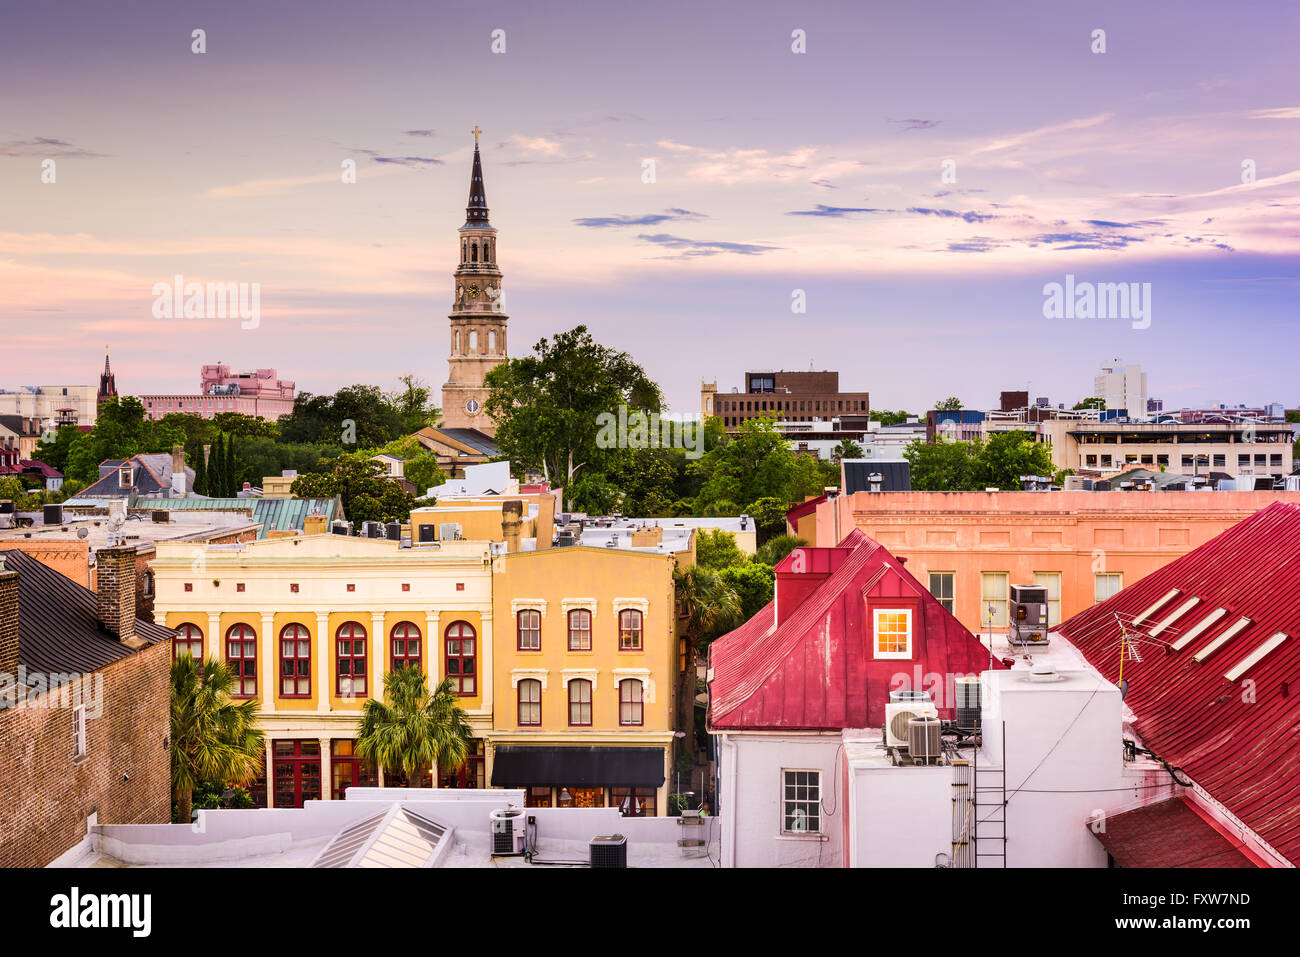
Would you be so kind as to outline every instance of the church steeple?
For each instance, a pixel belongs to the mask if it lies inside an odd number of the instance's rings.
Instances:
[[[474,130],[475,144],[467,210],[466,225],[478,225],[485,226],[489,224],[489,212],[486,201],[478,139],[481,130],[476,126]]]
[[[108,344],[105,348],[105,366],[100,378],[100,383],[97,395],[97,403],[101,404],[108,399],[118,395],[115,383],[115,377],[111,370],[108,351]]]

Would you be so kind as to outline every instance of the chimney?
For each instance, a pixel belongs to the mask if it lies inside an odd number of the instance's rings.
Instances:
[[[97,615],[102,629],[115,636],[123,643],[134,649],[142,647],[146,643],[135,635],[136,613],[136,548],[119,546],[99,550],[96,554],[97,582]]]
[[[172,472],[171,485],[174,497],[186,498],[188,494],[188,484],[185,469],[184,447],[180,445],[172,445]]]
[[[304,535],[312,535],[325,534],[328,532],[327,519],[323,514],[312,514],[304,517]]]
[[[0,550],[0,675],[17,676],[19,661],[19,572],[4,568],[4,552]]]
[[[522,521],[523,501],[507,501],[502,504],[502,530],[507,552],[518,552],[520,548],[520,532]]]

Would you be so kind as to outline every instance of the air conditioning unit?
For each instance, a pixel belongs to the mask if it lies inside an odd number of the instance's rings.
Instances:
[[[890,700],[885,709],[885,742],[887,747],[906,749],[909,745],[909,721],[914,718],[929,717],[938,717],[938,712],[929,693],[922,691],[895,691],[890,693]]]
[[[1049,631],[1047,590],[1044,586],[1030,585],[1010,585],[1011,596],[1009,606],[1010,625],[1008,638],[1011,643],[1020,645],[1037,644],[1047,644]]]
[[[492,856],[513,856],[523,854],[525,849],[526,834],[523,817],[524,811],[518,808],[493,809],[489,814],[491,827]]]
[[[592,839],[589,846],[589,867],[594,868],[627,868],[627,854],[626,837],[620,834],[605,836],[597,836]]]

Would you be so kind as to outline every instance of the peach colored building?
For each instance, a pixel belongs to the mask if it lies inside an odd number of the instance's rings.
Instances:
[[[1276,500],[1300,502],[1300,492],[1246,491],[1216,492],[1021,492],[857,492],[818,504],[813,523],[801,518],[797,530],[814,545],[831,544],[857,528],[889,549],[964,625],[974,631],[1005,631],[1010,584],[1038,584],[1048,588],[1050,624],[1055,624],[1104,599],[1200,545]]]

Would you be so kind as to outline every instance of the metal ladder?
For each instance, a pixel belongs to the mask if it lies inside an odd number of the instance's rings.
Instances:
[[[972,765],[974,784],[973,823],[972,827],[973,863],[974,867],[1007,867],[1007,814],[1005,721],[1001,725],[1002,745],[1002,767],[981,769],[979,765],[979,748],[974,748]]]

